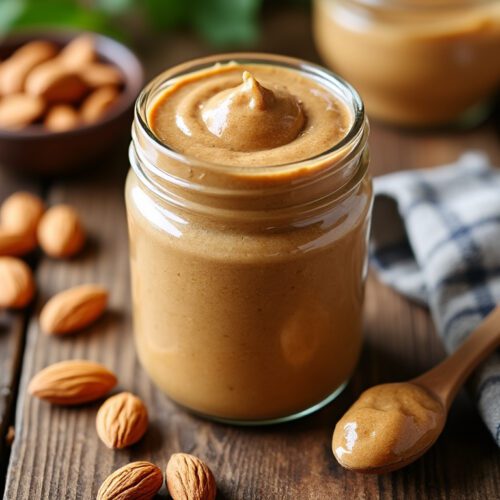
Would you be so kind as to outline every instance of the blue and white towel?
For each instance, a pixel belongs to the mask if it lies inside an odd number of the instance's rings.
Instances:
[[[452,352],[463,340],[500,301],[500,170],[492,168],[484,155],[470,152],[462,156],[456,164],[430,169],[392,173],[375,179],[375,198],[372,233],[371,262],[382,280],[404,295],[429,306],[438,331],[448,352]],[[474,379],[475,394],[479,411],[496,442],[500,446],[500,354],[497,350],[479,369]]]

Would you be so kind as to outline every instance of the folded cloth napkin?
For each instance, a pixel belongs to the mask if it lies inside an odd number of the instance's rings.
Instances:
[[[410,298],[428,305],[440,336],[448,352],[452,352],[500,301],[500,171],[491,167],[486,157],[475,151],[463,155],[456,164],[430,169],[392,173],[375,179],[375,197],[372,227],[371,262],[383,281]],[[498,350],[477,370],[473,384],[479,412],[500,447],[500,354]]]

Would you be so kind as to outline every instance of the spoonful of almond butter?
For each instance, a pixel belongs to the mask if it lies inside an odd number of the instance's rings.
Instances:
[[[395,383],[378,385],[366,390],[339,421],[334,429],[332,445],[334,455],[342,466],[353,471],[368,473],[386,473],[406,466],[424,454],[434,443],[442,432],[450,406],[461,386],[474,369],[500,344],[500,307],[498,305],[455,352],[438,365],[422,375],[405,383]]]

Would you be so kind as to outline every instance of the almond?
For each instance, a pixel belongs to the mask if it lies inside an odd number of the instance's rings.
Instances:
[[[72,333],[89,325],[99,318],[103,313],[107,305],[108,295],[107,291],[103,286],[92,284],[87,284],[71,288],[55,295],[44,306],[40,314],[40,323],[42,330],[47,333],[59,335]]]
[[[21,233],[0,227],[0,256],[19,256],[27,254],[37,246],[36,236],[25,233]]]
[[[163,483],[163,476],[161,470],[153,464],[145,461],[131,462],[117,470],[107,477],[99,489],[97,496],[97,500],[148,500],[153,498],[160,489]]]
[[[63,48],[58,57],[60,62],[70,68],[79,68],[83,65],[93,62],[96,58],[95,43],[93,36],[84,34],[75,38]]]
[[[55,363],[47,367],[34,376],[27,389],[31,395],[54,404],[67,405],[77,405],[97,400],[109,392],[117,383],[116,376],[102,365],[98,363],[86,360],[72,360]]]
[[[43,113],[45,108],[45,104],[41,97],[24,94],[11,94],[0,99],[0,127],[2,128],[15,130],[27,126],[39,118]]]
[[[24,45],[18,49],[1,65],[0,78],[0,94],[5,94],[22,93],[27,75],[37,66],[52,58],[56,55],[57,50],[54,44],[46,41],[34,41]]]
[[[207,465],[197,457],[183,453],[177,453],[172,455],[167,465],[166,472],[166,479],[168,490],[174,500],[214,500],[216,496],[216,485],[214,477],[211,471]]]
[[[122,449],[135,443],[140,440],[146,431],[148,426],[148,414],[147,409],[143,402],[136,396],[128,392],[122,392],[107,399],[100,408],[97,414],[96,421],[96,427],[98,435],[108,448]]]
[[[103,87],[96,90],[85,99],[81,107],[81,112],[82,120],[86,123],[92,123],[101,119],[116,102],[119,96],[118,90],[114,87]]]
[[[77,71],[67,67],[54,59],[38,66],[29,74],[26,80],[25,87],[26,92],[31,95],[40,97],[49,102],[66,103],[72,103],[80,100],[89,89]]]
[[[83,80],[89,87],[95,88],[105,86],[118,86],[122,84],[123,78],[121,72],[115,67],[111,65],[102,63],[95,62],[86,65],[81,69],[80,73]]]
[[[45,209],[43,201],[37,196],[27,192],[17,192],[8,197],[3,203],[0,208],[0,223],[3,228],[22,233],[28,233],[36,236],[36,229]]]
[[[21,308],[27,305],[33,298],[35,291],[35,286],[31,269],[22,260],[12,257],[0,257],[0,307],[7,308]]]
[[[78,213],[71,206],[62,204],[50,208],[43,216],[38,226],[38,241],[44,252],[53,257],[62,258],[73,256],[81,250],[85,241],[85,233]]]
[[[73,129],[79,125],[79,116],[76,110],[72,106],[61,104],[52,107],[47,114],[44,121],[44,124],[47,129],[54,132],[60,132]]]

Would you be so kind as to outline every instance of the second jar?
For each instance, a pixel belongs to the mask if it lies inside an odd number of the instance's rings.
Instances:
[[[329,402],[341,391],[356,365],[362,342],[362,303],[367,261],[367,242],[372,199],[371,181],[368,174],[367,125],[360,96],[345,82],[320,67],[297,60],[270,55],[236,54],[194,61],[169,70],[152,82],[138,99],[130,155],[132,168],[127,181],[126,195],[130,240],[135,338],[140,361],[155,383],[177,403],[204,416],[239,423],[265,423],[300,417]]]

